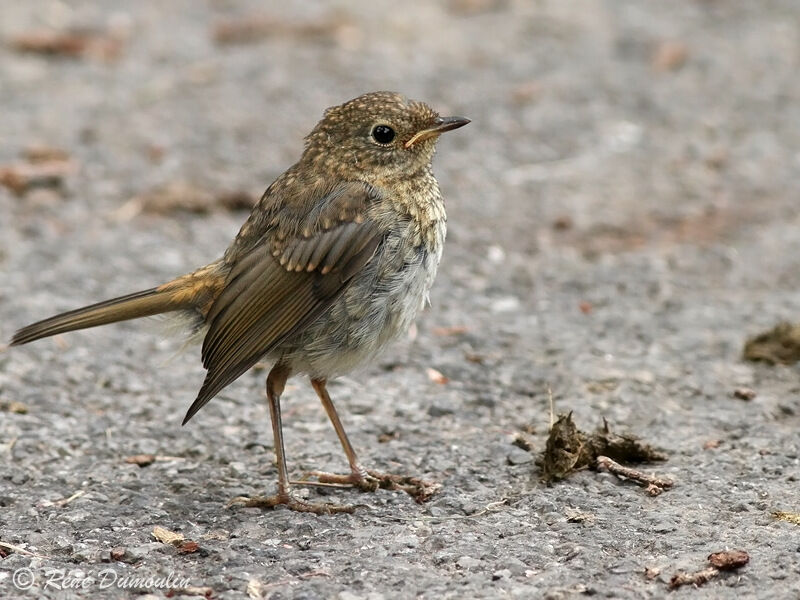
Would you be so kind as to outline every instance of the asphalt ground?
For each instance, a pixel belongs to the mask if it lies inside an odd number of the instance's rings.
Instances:
[[[473,122],[441,142],[434,167],[448,203],[448,242],[431,303],[414,332],[367,368],[329,386],[352,440],[369,466],[438,480],[443,491],[421,506],[402,493],[298,487],[310,500],[363,505],[352,515],[315,516],[287,511],[225,508],[232,496],[272,492],[276,476],[263,382],[267,371],[255,369],[228,388],[184,428],[179,422],[204,378],[197,349],[163,333],[160,321],[124,323],[0,352],[0,596],[9,598],[170,597],[177,593],[218,598],[663,598],[800,598],[799,525],[774,514],[799,512],[798,366],[751,363],[741,358],[745,339],[783,321],[800,321],[800,77],[800,6],[791,1],[677,0],[668,3],[483,0],[299,3],[226,1],[6,2],[0,20],[0,162],[6,183],[0,190],[0,337],[54,312],[155,285],[218,257],[247,215],[246,206],[301,153],[302,139],[326,108],[370,90],[393,89]],[[657,496],[611,474],[584,469],[548,487],[535,461],[546,445],[551,395],[556,414],[572,411],[577,426],[590,432],[607,420],[615,432],[632,432],[665,453],[668,461],[640,467],[675,483]],[[347,468],[336,438],[307,381],[295,379],[284,397],[284,425],[291,473]],[[668,591],[674,573],[704,570],[709,553],[743,549],[750,563],[698,585]],[[153,536],[156,525],[184,537],[168,544]],[[38,33],[77,30],[75,37],[43,38]],[[754,391],[749,400],[733,396],[738,387]],[[522,434],[531,451],[514,444]]]

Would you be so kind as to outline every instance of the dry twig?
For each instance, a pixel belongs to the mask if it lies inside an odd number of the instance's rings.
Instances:
[[[597,457],[596,464],[598,470],[605,470],[615,475],[635,482],[645,486],[649,495],[654,496],[661,494],[666,489],[670,488],[674,483],[671,479],[661,478],[630,467],[625,466],[620,464],[608,457],[602,455]]]
[[[88,57],[108,61],[112,61],[119,57],[122,49],[122,40],[107,32],[95,30],[83,30],[61,31],[39,30],[29,32],[19,35],[11,40],[11,47],[20,52],[72,58],[81,58]]]
[[[66,177],[77,171],[77,162],[70,160],[55,159],[46,161],[22,162],[0,166],[0,183],[8,188],[16,195],[21,195],[32,187],[58,187]]]
[[[712,566],[693,573],[688,573],[680,571],[674,574],[669,583],[669,589],[675,589],[684,585],[692,585],[699,586],[708,582],[719,574],[719,570]]]
[[[716,577],[723,571],[735,570],[741,568],[749,562],[749,556],[747,552],[740,550],[732,550],[713,553],[708,556],[708,560],[711,565],[699,571],[692,573],[687,573],[680,571],[674,574],[669,583],[669,589],[675,589],[684,585],[690,585],[699,586],[704,584]]]
[[[588,468],[596,470],[602,468],[631,479],[648,485],[648,492],[655,495],[672,485],[671,481],[665,486],[666,481],[623,466],[617,462],[637,463],[666,460],[665,455],[632,435],[613,433],[605,420],[602,427],[590,434],[580,431],[569,414],[561,414],[551,427],[544,452],[538,462],[542,470],[544,479],[548,481],[560,480],[579,470]]]

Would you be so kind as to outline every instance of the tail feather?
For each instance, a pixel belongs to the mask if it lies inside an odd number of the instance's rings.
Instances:
[[[160,286],[102,302],[60,314],[24,327],[16,332],[11,341],[11,345],[22,345],[46,337],[75,330],[83,329],[172,311],[189,309],[194,306],[194,299],[190,295],[177,293],[175,289],[167,286]]]

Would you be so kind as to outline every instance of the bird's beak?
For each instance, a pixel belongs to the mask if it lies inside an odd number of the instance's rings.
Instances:
[[[436,117],[433,122],[432,126],[418,132],[404,144],[405,148],[409,148],[414,145],[422,141],[439,135],[444,132],[456,129],[470,123],[469,119],[461,117]]]

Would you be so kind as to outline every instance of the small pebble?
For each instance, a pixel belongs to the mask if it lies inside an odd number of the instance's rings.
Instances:
[[[516,446],[512,446],[509,450],[507,454],[507,459],[509,464],[514,465],[526,464],[532,461],[533,457],[530,452],[524,450]]]
[[[471,570],[477,568],[480,564],[479,560],[469,556],[462,556],[456,561],[457,566],[464,570]]]

